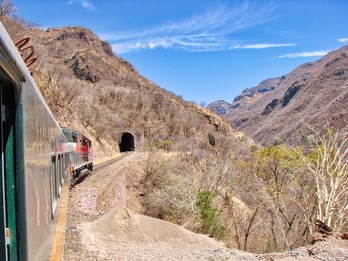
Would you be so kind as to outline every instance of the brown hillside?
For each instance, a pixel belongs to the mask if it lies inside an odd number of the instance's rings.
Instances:
[[[218,102],[214,103],[209,106],[217,111],[223,106],[228,109],[224,113],[225,118],[232,122],[237,129],[244,132],[258,142],[264,145],[277,143],[279,139],[291,144],[299,144],[306,136],[306,129],[302,121],[319,129],[328,122],[332,128],[347,130],[348,117],[348,45],[338,50],[331,52],[318,61],[301,65],[289,74],[278,78],[268,79],[262,82],[255,88],[246,89],[242,94],[235,98],[232,104]]]
[[[192,147],[209,147],[208,132],[216,139],[229,136],[235,142],[242,136],[236,133],[227,122],[214,114],[180,98],[172,93],[166,91],[139,74],[129,62],[116,56],[108,43],[101,40],[91,31],[82,27],[50,28],[45,31],[24,23],[19,24],[7,17],[1,17],[2,21],[15,42],[25,36],[29,36],[35,49],[38,60],[30,69],[44,97],[59,123],[64,126],[84,132],[95,142],[96,157],[103,157],[118,152],[118,146],[122,133],[126,131],[134,134],[139,149],[149,145],[167,149],[188,144]]]
[[[118,166],[111,165],[106,169],[95,169],[93,175],[89,176],[76,191],[82,193],[73,195],[75,209],[69,218],[77,216],[78,222],[73,222],[75,227],[68,225],[73,255],[85,259],[78,243],[86,242],[93,237],[110,241],[113,236],[116,241],[120,239],[114,232],[105,238],[102,229],[112,233],[112,224],[108,218],[114,219],[113,208],[126,203],[133,211],[176,224],[185,228],[223,241],[228,247],[257,253],[290,250],[309,242],[313,236],[317,206],[315,180],[294,150],[283,147],[258,148],[240,133],[236,133],[228,123],[213,113],[181,99],[172,93],[166,91],[140,75],[130,63],[114,55],[109,44],[102,41],[88,29],[80,27],[52,28],[44,31],[23,22],[19,23],[3,16],[2,20],[15,42],[26,35],[30,36],[38,57],[37,63],[30,68],[43,95],[60,124],[84,132],[92,139],[97,160],[119,152],[118,144],[124,131],[134,133],[136,152],[128,154]],[[323,64],[315,63],[293,72],[293,77],[288,76],[263,82],[256,91],[250,88],[240,100],[240,105],[232,108],[249,108],[253,111],[239,127],[257,126],[258,130],[250,133],[257,137],[278,137],[277,131],[285,129],[291,122],[294,110],[282,118],[276,119],[281,113],[296,105],[298,95],[304,97],[301,104],[314,108],[312,103],[324,105],[324,100],[317,100],[305,92],[315,93],[311,86],[316,86],[319,93],[318,84],[329,83],[335,86],[345,86],[345,71],[341,69],[346,60],[345,53],[340,56],[334,57]],[[163,227],[169,228],[171,235],[178,227],[131,212],[129,216],[145,221],[150,231],[126,230],[125,245],[129,247],[133,237],[141,235],[159,237],[160,245],[154,247],[165,254]],[[335,216],[335,223],[342,225],[332,229],[341,233],[347,231],[346,208]],[[101,215],[102,228],[97,222],[85,227],[88,234],[76,233],[79,222],[91,221]],[[210,258],[210,250],[206,259],[217,260],[232,258],[234,253]],[[110,251],[101,240],[95,246],[97,251]],[[314,115],[315,110],[310,111],[304,106],[303,115]],[[110,255],[119,253],[118,249],[103,257],[110,260],[115,258]],[[201,249],[195,248],[196,256],[187,260],[194,260],[201,255]],[[190,238],[192,234],[185,231],[179,238]],[[114,224],[117,230],[124,216]],[[189,240],[186,249],[192,253]],[[275,94],[270,98],[266,97],[267,93]],[[139,252],[131,248],[130,254]],[[269,129],[263,123],[270,122]],[[89,260],[100,260],[100,256]],[[159,230],[151,230],[155,225]],[[255,114],[260,118],[252,118]]]

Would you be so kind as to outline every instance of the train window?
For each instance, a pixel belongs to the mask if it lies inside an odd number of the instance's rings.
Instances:
[[[72,134],[72,142],[77,143],[78,137],[78,133],[73,131]]]
[[[71,130],[63,129],[62,128],[63,133],[68,141],[70,142],[74,142],[73,141],[72,131]]]
[[[64,168],[65,172],[64,179],[66,180],[68,179],[69,169],[69,155],[67,152],[65,155],[65,164]]]
[[[57,172],[56,165],[56,157],[55,155],[51,155],[50,157],[49,172],[50,176],[51,198],[51,216],[53,220],[57,209],[58,204],[57,181],[56,177]]]
[[[63,155],[63,179],[66,180],[67,172],[67,155],[65,152]]]
[[[64,167],[65,163],[64,165],[65,159],[64,154],[59,155],[61,156],[60,167],[60,185],[62,186],[64,185],[65,173],[65,169]]]
[[[62,180],[61,182],[62,176],[62,159],[61,154],[58,154],[57,159],[58,157],[57,168],[57,174],[56,172],[57,176],[56,177],[57,183],[56,183],[58,195],[56,196],[60,197],[62,185],[61,187]]]

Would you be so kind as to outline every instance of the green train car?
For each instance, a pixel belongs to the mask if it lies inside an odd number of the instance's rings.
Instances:
[[[67,140],[44,100],[29,71],[23,59],[2,24],[0,24],[0,137],[1,161],[0,196],[0,261],[11,260],[46,261],[51,259],[52,247],[57,229],[58,211],[64,191],[69,191],[64,188],[69,183],[71,166],[71,155],[75,149]]]

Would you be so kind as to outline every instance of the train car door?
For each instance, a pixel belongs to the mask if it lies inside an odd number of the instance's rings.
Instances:
[[[1,154],[0,165],[1,176],[0,181],[0,192],[1,190],[0,197],[0,259],[3,260],[8,260],[7,256],[8,254],[7,246],[6,227],[6,220],[5,197],[4,192],[5,190],[4,185],[5,181],[5,177],[4,154],[4,148],[3,143],[4,145],[3,123],[5,119],[3,99],[2,91],[3,89],[2,84],[0,84],[0,150]]]
[[[20,260],[18,253],[18,235],[17,216],[16,167],[15,126],[15,91],[12,84],[4,79],[2,73],[0,73],[0,103],[1,107],[0,120],[0,132],[1,136],[0,140],[1,158],[0,198],[0,245],[0,260]]]

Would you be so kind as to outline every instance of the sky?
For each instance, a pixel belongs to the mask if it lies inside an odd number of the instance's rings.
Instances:
[[[11,0],[16,7],[16,14],[22,17],[29,22],[34,22],[44,29],[51,27],[82,26],[89,28],[103,40],[109,42],[117,56],[124,58],[133,64],[140,74],[163,88],[199,105],[207,104],[219,100],[230,102],[245,89],[257,86],[262,81],[268,78],[279,77],[289,73],[298,66],[306,62],[316,61],[329,52],[348,44],[348,1],[344,0],[227,0],[51,0]]]

